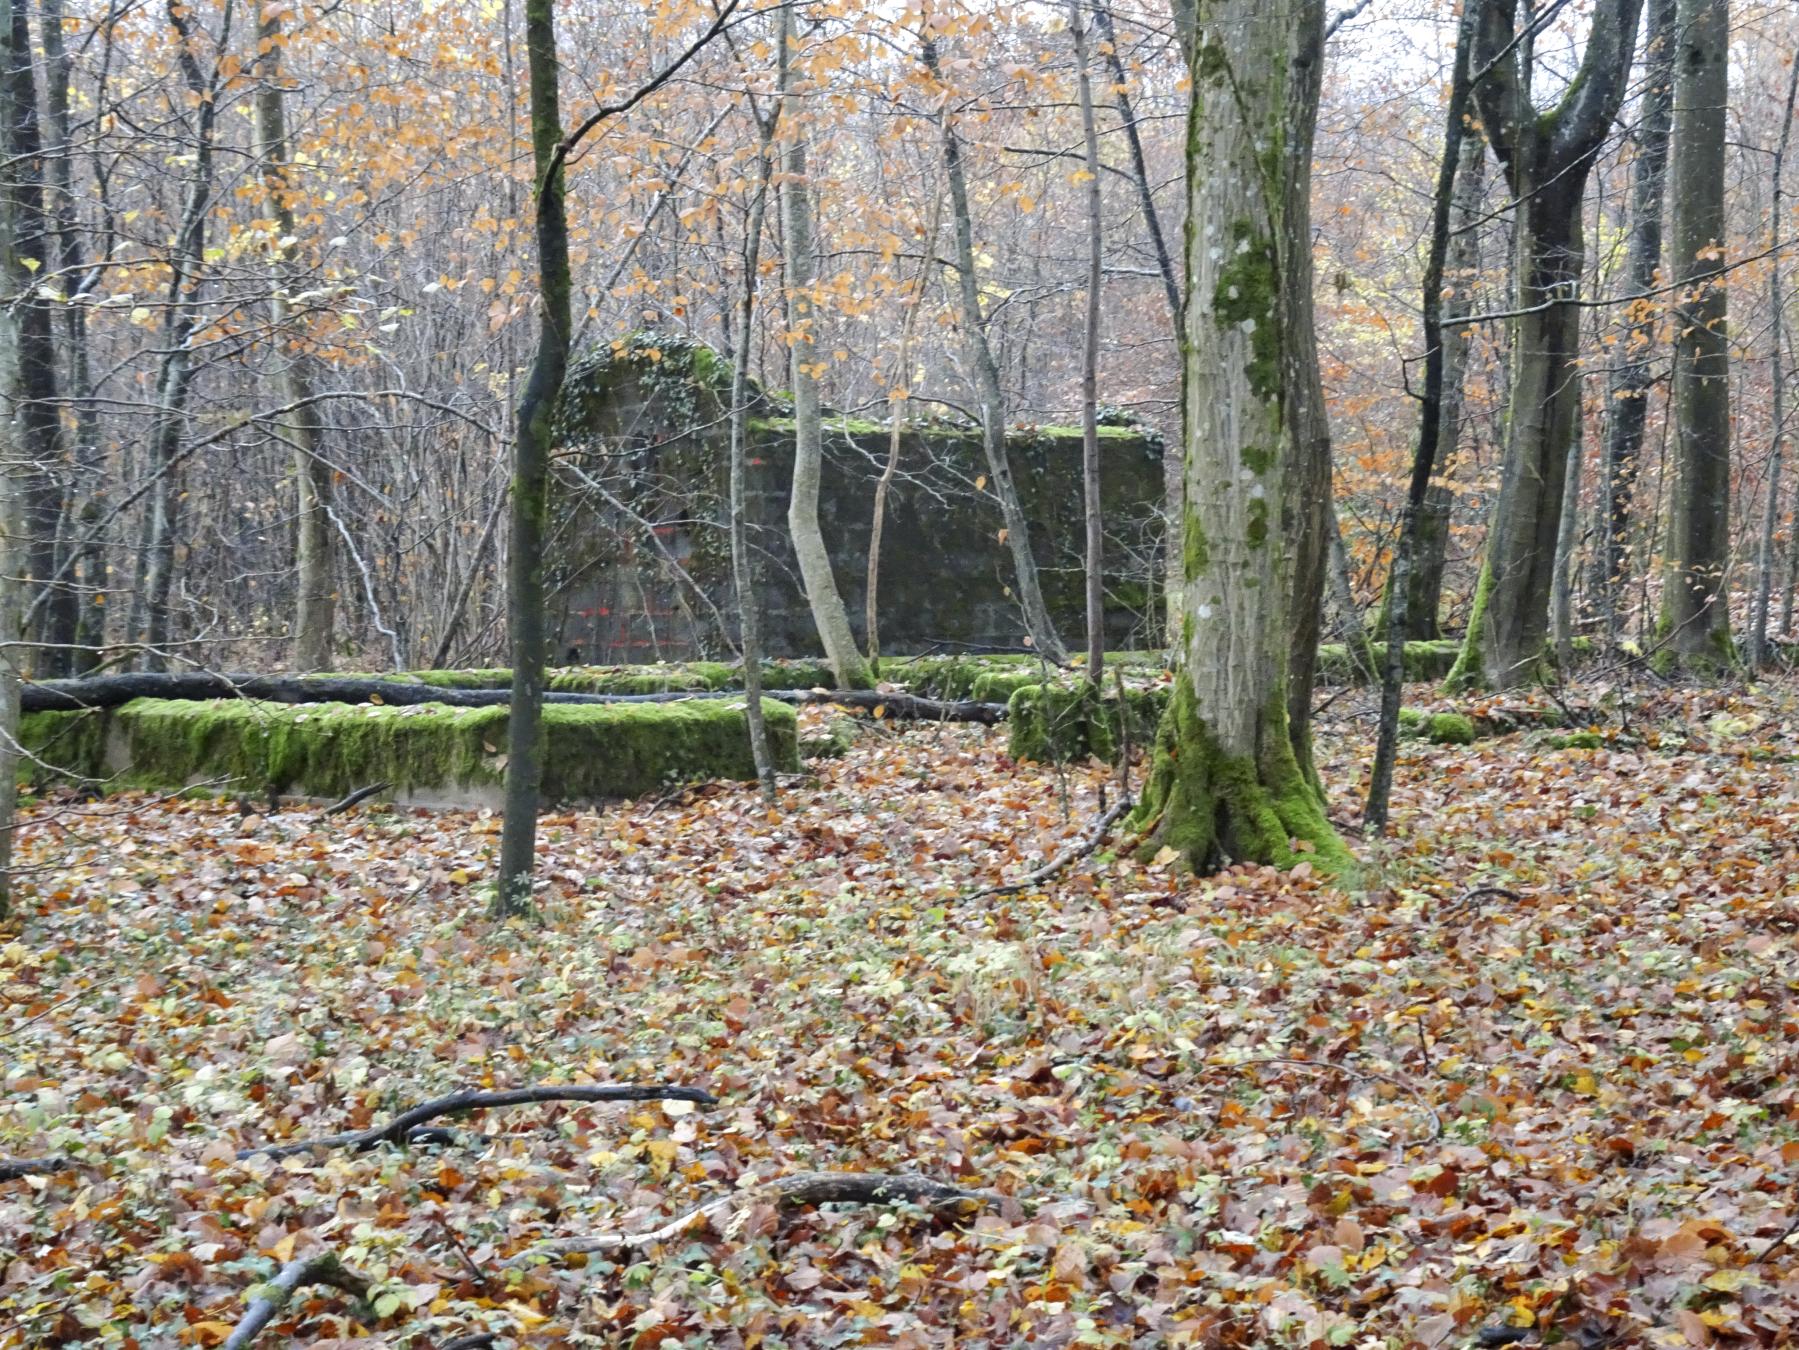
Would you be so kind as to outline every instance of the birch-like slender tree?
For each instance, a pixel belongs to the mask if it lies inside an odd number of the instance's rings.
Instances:
[[[823,442],[818,375],[822,360],[817,342],[816,266],[811,183],[808,175],[807,126],[796,91],[793,6],[782,5],[779,20],[778,78],[782,134],[780,195],[784,261],[788,367],[794,410],[794,454],[788,517],[789,530],[808,605],[825,654],[841,688],[866,688],[871,682],[866,661],[855,640],[819,521],[819,503],[823,465]]]
[[[1087,269],[1083,329],[1081,404],[1083,436],[1083,493],[1085,528],[1085,595],[1088,680],[1097,687],[1102,680],[1105,643],[1104,620],[1104,558],[1100,452],[1098,430],[1098,366],[1103,275],[1103,199],[1100,176],[1102,168],[1089,67],[1088,40],[1081,11],[1081,0],[1069,0],[1069,25],[1074,54],[1085,158]]]

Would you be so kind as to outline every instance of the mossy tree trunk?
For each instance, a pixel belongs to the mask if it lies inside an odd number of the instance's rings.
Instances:
[[[817,377],[823,359],[816,341],[816,268],[812,204],[806,152],[806,127],[795,92],[793,9],[780,7],[778,66],[783,130],[781,201],[788,357],[794,408],[795,441],[788,523],[808,605],[826,657],[843,689],[871,686],[867,663],[856,643],[818,518],[823,458],[822,422]]]
[[[1486,135],[1503,169],[1517,208],[1516,302],[1511,345],[1513,360],[1503,471],[1467,633],[1450,681],[1453,687],[1511,687],[1536,679],[1543,667],[1568,451],[1580,413],[1580,291],[1584,253],[1582,214],[1586,179],[1624,98],[1642,0],[1598,0],[1580,67],[1559,105],[1544,113],[1535,108],[1531,87],[1533,18],[1519,13],[1523,0],[1477,0],[1474,94]]]
[[[318,454],[321,426],[312,402],[309,361],[300,350],[276,351],[283,401],[302,406],[280,430],[292,449],[296,487],[295,610],[291,656],[293,668],[304,671],[329,671],[335,602],[331,521],[332,467]],[[270,241],[275,287],[271,302],[274,336],[292,341],[287,299],[297,279],[293,169],[281,75],[281,56],[286,39],[282,32],[282,7],[265,5],[256,32],[258,54],[255,105],[256,145],[274,238]]]
[[[943,144],[945,178],[956,245],[956,269],[962,313],[962,330],[979,407],[991,491],[1001,509],[1005,540],[1013,561],[1017,595],[1029,641],[1046,660],[1061,666],[1068,653],[1043,600],[1029,526],[1012,474],[1006,442],[1006,411],[999,369],[988,339],[976,267],[972,218],[959,134],[946,107],[939,115]],[[933,79],[942,80],[936,39],[927,31],[921,43],[921,62]]]
[[[1728,611],[1730,454],[1729,349],[1727,335],[1727,292],[1724,283],[1726,228],[1724,201],[1728,83],[1729,0],[1679,0],[1674,85],[1672,267],[1679,286],[1675,319],[1676,345],[1672,396],[1675,427],[1675,472],[1662,583],[1663,664],[1713,674],[1733,660]]]
[[[1753,593],[1748,655],[1751,668],[1760,669],[1770,656],[1768,637],[1778,533],[1782,515],[1782,472],[1788,436],[1785,412],[1785,320],[1780,239],[1786,224],[1783,177],[1791,143],[1795,104],[1799,96],[1799,61],[1790,70],[1780,134],[1771,167],[1772,206],[1769,217],[1769,242],[1768,311],[1772,317],[1768,337],[1770,358],[1770,445],[1766,492]]]
[[[1292,534],[1300,507],[1291,497],[1306,452],[1290,406],[1292,372],[1316,353],[1301,350],[1308,330],[1295,328],[1283,297],[1287,277],[1305,274],[1296,257],[1311,248],[1302,208],[1309,167],[1286,159],[1311,141],[1323,37],[1323,0],[1182,0],[1175,9],[1192,76],[1186,179],[1189,209],[1186,255],[1181,633],[1172,696],[1158,734],[1145,792],[1133,818],[1151,852],[1166,846],[1198,871],[1239,860],[1288,866],[1306,857],[1334,870],[1350,863],[1325,816],[1320,791],[1295,754],[1288,727],[1288,649],[1291,622]]]
[[[525,15],[530,114],[537,181],[535,234],[540,286],[538,348],[517,412],[510,508],[511,537],[508,570],[512,688],[500,863],[492,910],[498,918],[522,913],[529,907],[535,859],[536,820],[543,770],[542,710],[545,674],[545,626],[544,539],[547,518],[552,412],[566,374],[570,331],[571,282],[564,182],[558,150],[563,138],[552,0],[527,0]]]

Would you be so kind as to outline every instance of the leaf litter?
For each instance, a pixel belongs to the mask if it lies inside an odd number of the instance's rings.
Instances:
[[[1082,841],[1114,787],[1101,765],[1057,772],[1007,760],[1003,732],[971,726],[872,731],[769,809],[750,787],[717,785],[544,821],[540,921],[494,926],[481,915],[499,822],[471,813],[284,810],[246,817],[218,802],[44,803],[25,818],[21,912],[0,935],[0,1155],[74,1164],[0,1182],[0,1345],[220,1346],[285,1262],[332,1251],[368,1292],[312,1285],[278,1308],[259,1344],[429,1347],[489,1334],[489,1344],[654,1346],[1790,1344],[1799,1339],[1799,1011],[1799,754],[1790,688],[1752,695],[1669,695],[1592,749],[1554,749],[1532,734],[1405,751],[1390,842],[1371,848],[1359,887],[1252,867],[1201,880],[1100,849],[1041,885],[964,900],[971,891],[1018,882]],[[539,1103],[467,1117],[427,1142],[239,1159],[239,1150],[365,1130],[448,1092],[599,1083],[689,1085],[720,1103]],[[980,1194],[977,1203],[784,1204],[783,1181],[818,1173],[900,1175]],[[1349,719],[1320,730],[1320,763],[1344,822],[1368,745]]]

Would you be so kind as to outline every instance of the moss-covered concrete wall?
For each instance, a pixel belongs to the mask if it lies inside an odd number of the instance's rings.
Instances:
[[[21,779],[174,790],[198,786],[253,796],[273,792],[331,799],[380,781],[391,785],[384,798],[428,806],[499,806],[505,767],[507,707],[454,708],[443,705],[264,704],[238,700],[198,701],[139,699],[110,712],[35,713],[22,720],[22,741],[33,758],[21,767]],[[663,704],[545,706],[545,803],[568,804],[642,795],[677,783],[755,777],[743,705],[724,699]],[[797,722],[791,706],[764,701],[772,748],[779,768],[798,771]]]
[[[717,656],[727,649],[720,627],[736,632],[727,532],[729,365],[706,347],[666,336],[641,334],[576,360],[559,416],[560,441],[569,462],[554,549],[560,660],[600,663]],[[1025,633],[1012,592],[1012,567],[978,432],[967,426],[931,422],[907,429],[888,502],[882,549],[880,616],[883,651],[898,654],[949,646],[1018,647]],[[1107,530],[1107,641],[1110,646],[1152,647],[1158,640],[1164,486],[1160,439],[1134,425],[1101,428],[1101,483]],[[1008,438],[1012,468],[1028,518],[1046,600],[1066,640],[1084,638],[1082,438],[1076,426],[1020,426]],[[747,510],[762,569],[766,643],[771,656],[808,656],[819,650],[785,526],[794,431],[780,398],[754,389]],[[883,422],[828,416],[820,513],[838,584],[860,638],[875,485],[889,456],[890,428]]]

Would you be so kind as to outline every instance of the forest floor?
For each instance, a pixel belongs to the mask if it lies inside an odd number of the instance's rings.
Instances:
[[[0,1156],[76,1154],[75,1170],[0,1182],[0,1345],[219,1346],[281,1264],[326,1248],[373,1283],[365,1298],[314,1285],[278,1312],[259,1346],[541,1345],[744,1346],[1799,1344],[1799,688],[1772,684],[1752,693],[1642,692],[1627,724],[1608,712],[1605,749],[1551,749],[1540,734],[1403,750],[1393,838],[1348,891],[1308,874],[1245,868],[1202,881],[1100,851],[1041,888],[968,900],[967,892],[1026,874],[1089,828],[1107,772],[1013,765],[1002,729],[875,726],[770,812],[748,787],[713,787],[544,821],[545,900],[540,922],[489,923],[479,897],[500,822],[474,814],[290,809],[244,818],[226,804],[125,799],[33,807],[20,849],[29,872],[19,913],[0,935]],[[451,1143],[236,1159],[237,1149],[363,1128],[448,1091],[561,1082],[673,1083],[708,1089],[720,1104],[532,1105],[439,1124],[487,1132]],[[982,1204],[783,1206],[768,1179],[821,1171],[917,1173],[984,1192]],[[1370,749],[1361,695],[1326,709],[1319,764],[1347,827]],[[736,1194],[731,1206],[664,1240],[579,1257],[552,1252],[546,1240],[646,1232],[706,1200]]]

